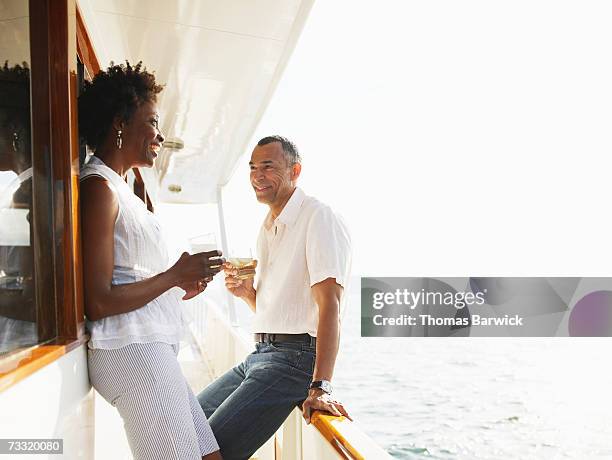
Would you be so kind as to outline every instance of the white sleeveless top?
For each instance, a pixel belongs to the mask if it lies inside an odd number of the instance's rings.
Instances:
[[[130,284],[156,275],[170,268],[167,247],[159,223],[140,198],[135,195],[121,176],[104,164],[102,160],[92,155],[81,170],[80,180],[93,176],[99,176],[107,180],[117,197],[119,210],[114,229],[114,265],[112,279],[112,285]],[[110,316],[97,321],[88,321],[87,325],[91,335],[89,348],[115,349],[133,343],[161,342],[174,344],[180,341],[186,323],[182,310],[182,289],[174,287],[142,307],[127,313]]]

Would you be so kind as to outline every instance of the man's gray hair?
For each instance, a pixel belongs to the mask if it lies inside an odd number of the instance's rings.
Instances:
[[[286,138],[282,136],[277,135],[273,135],[262,138],[257,144],[259,146],[263,146],[274,142],[278,142],[281,144],[284,155],[289,165],[292,166],[295,164],[301,164],[301,157],[295,144]]]

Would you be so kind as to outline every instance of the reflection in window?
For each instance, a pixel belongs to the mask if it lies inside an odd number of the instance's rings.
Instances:
[[[10,65],[7,60],[0,69],[0,355],[20,347],[36,344],[38,340],[37,334],[33,274],[32,213],[32,177],[30,107],[30,86],[29,69],[26,63]]]

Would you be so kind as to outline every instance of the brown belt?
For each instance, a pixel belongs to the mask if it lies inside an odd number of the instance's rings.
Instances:
[[[304,343],[310,344],[312,346],[316,346],[316,337],[313,337],[306,333],[304,334],[279,334],[259,333],[255,333],[254,338],[255,342],[262,343],[281,342]]]

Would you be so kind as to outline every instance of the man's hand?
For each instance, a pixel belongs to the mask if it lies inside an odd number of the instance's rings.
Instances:
[[[319,389],[310,389],[307,399],[302,403],[303,416],[307,424],[310,424],[311,417],[314,410],[326,411],[335,416],[344,416],[352,421],[352,419],[347,412],[342,403],[335,400],[329,395]]]
[[[247,299],[254,295],[253,277],[249,277],[248,279],[243,279],[240,277],[246,273],[235,267],[229,263],[226,263],[222,266],[225,273],[225,284],[227,289],[235,296],[243,299]],[[249,273],[254,275],[255,268],[253,267],[247,270]]]

